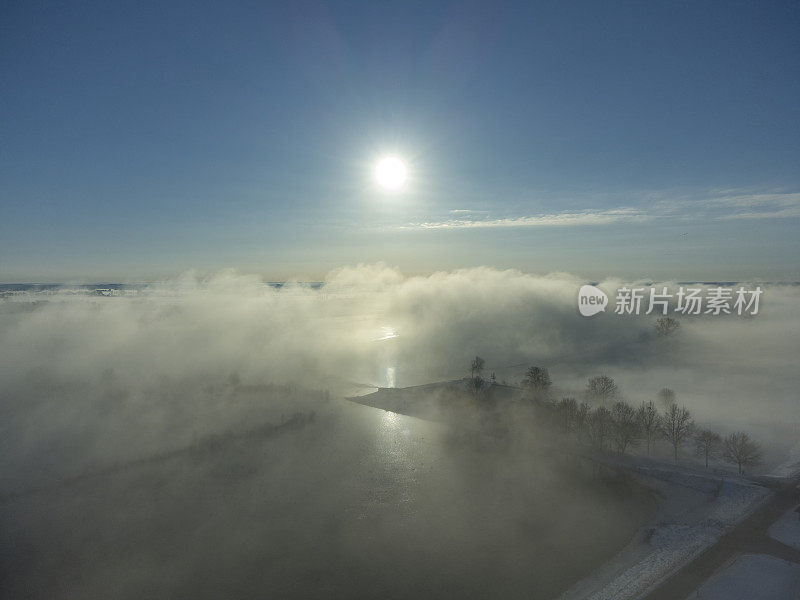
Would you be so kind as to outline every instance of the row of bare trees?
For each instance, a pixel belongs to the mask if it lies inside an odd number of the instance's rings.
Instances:
[[[652,400],[635,407],[619,399],[619,390],[614,380],[606,375],[599,375],[589,379],[586,390],[587,399],[593,400],[597,406],[585,401],[579,402],[574,398],[566,397],[556,401],[550,399],[551,379],[546,368],[534,366],[528,369],[522,384],[528,396],[536,405],[545,409],[564,432],[575,432],[579,441],[586,441],[601,449],[612,448],[623,454],[630,448],[644,443],[648,456],[657,441],[664,440],[672,447],[673,460],[677,463],[679,448],[692,441],[696,454],[703,458],[707,468],[710,459],[719,457],[732,464],[736,464],[741,475],[745,467],[758,465],[761,461],[760,447],[746,432],[738,431],[724,437],[714,431],[697,427],[689,410],[677,404],[675,392],[669,388],[662,388],[657,395],[661,410]]]
[[[675,391],[664,387],[656,394],[661,411],[652,400],[635,407],[619,399],[619,388],[612,378],[603,374],[590,378],[587,383],[586,398],[599,405],[594,407],[588,402],[566,397],[556,402],[551,399],[552,381],[547,368],[532,365],[526,372],[522,385],[527,397],[536,405],[545,409],[564,432],[575,432],[580,442],[586,441],[602,449],[610,447],[621,453],[644,442],[648,456],[657,441],[664,440],[672,447],[673,461],[677,462],[680,447],[693,440],[696,455],[703,458],[707,468],[711,459],[719,457],[732,464],[736,464],[741,475],[745,467],[758,465],[761,461],[761,448],[746,432],[738,431],[724,437],[709,429],[698,429],[689,410],[677,404]],[[476,356],[470,364],[469,386],[477,394],[484,384],[481,374],[485,364],[483,359]]]
[[[556,413],[556,419],[563,431],[574,431],[580,441],[588,440],[591,444],[601,449],[612,448],[623,454],[630,448],[644,443],[648,456],[657,440],[665,440],[672,448],[673,460],[677,462],[679,449],[688,442],[694,441],[696,454],[704,458],[707,468],[710,459],[721,456],[725,461],[737,465],[740,475],[745,467],[758,465],[761,460],[760,446],[745,432],[737,431],[724,438],[714,431],[707,429],[697,429],[690,412],[686,407],[673,404],[661,414],[653,402],[643,402],[637,409],[623,401],[616,401],[609,410],[604,406],[593,407],[586,402],[578,402],[573,398],[563,398],[557,402],[550,402],[543,405]]]
[[[706,429],[700,431],[695,438],[696,450],[697,454],[704,457],[706,466],[710,458],[720,456],[729,463],[737,464],[739,474],[743,473],[744,467],[757,465],[761,463],[762,458],[759,444],[750,438],[746,432],[740,431],[732,433],[723,439],[720,435],[713,431]]]

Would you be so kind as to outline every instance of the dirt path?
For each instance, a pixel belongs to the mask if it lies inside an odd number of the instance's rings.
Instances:
[[[767,532],[768,528],[788,510],[798,503],[798,494],[795,487],[798,483],[798,478],[776,490],[773,498],[766,504],[747,517],[725,534],[712,546],[687,565],[676,572],[656,589],[646,596],[643,600],[680,600],[686,598],[697,589],[716,571],[736,555],[747,553],[766,554],[794,562],[800,563],[800,552],[770,538]]]

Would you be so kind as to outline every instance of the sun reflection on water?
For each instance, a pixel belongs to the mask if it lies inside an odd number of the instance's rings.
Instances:
[[[393,327],[387,326],[383,326],[385,327],[381,327],[381,333],[380,337],[375,338],[375,341],[379,341],[386,340],[398,337],[399,335]]]
[[[386,367],[386,387],[391,388],[396,387],[396,370],[394,366]]]

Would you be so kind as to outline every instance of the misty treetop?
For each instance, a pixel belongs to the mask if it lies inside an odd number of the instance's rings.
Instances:
[[[604,406],[607,402],[617,398],[619,391],[617,385],[612,378],[606,375],[600,375],[590,378],[587,385],[587,392],[591,398],[599,402]]]
[[[724,439],[723,446],[723,457],[728,462],[737,465],[739,474],[743,473],[745,467],[749,467],[758,465],[762,462],[762,457],[760,445],[750,438],[748,433],[741,431],[737,431],[729,435]]]

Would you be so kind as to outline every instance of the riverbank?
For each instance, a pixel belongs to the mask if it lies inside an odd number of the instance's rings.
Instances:
[[[718,540],[728,529],[769,500],[772,494],[768,489],[737,476],[716,474],[690,467],[678,466],[640,457],[600,456],[593,458],[605,466],[627,472],[652,493],[659,503],[657,517],[652,523],[641,528],[626,547],[600,568],[574,585],[561,596],[562,600],[635,600],[653,590],[672,573],[688,563]]]

